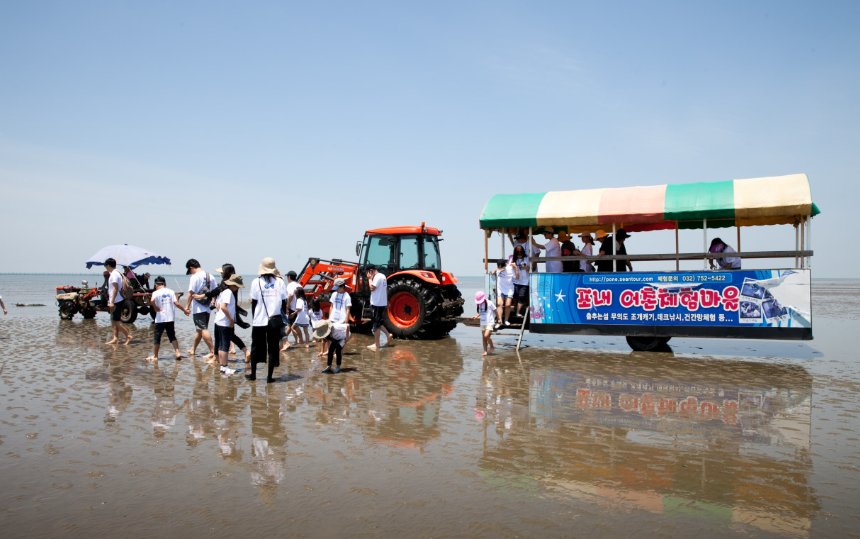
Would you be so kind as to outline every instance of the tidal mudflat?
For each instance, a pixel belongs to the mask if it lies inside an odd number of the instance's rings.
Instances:
[[[185,357],[177,363],[164,345],[159,363],[143,361],[151,350],[152,326],[142,317],[134,324],[131,346],[107,346],[108,319],[60,321],[46,290],[76,278],[0,276],[0,288],[11,314],[0,320],[0,524],[4,536],[233,537],[239,535],[393,537],[693,537],[847,537],[860,535],[860,378],[856,348],[860,281],[817,281],[814,285],[814,342],[672,340],[672,352],[634,354],[621,339],[526,337],[527,348],[516,354],[513,335],[498,337],[497,355],[482,359],[479,330],[461,326],[447,338],[430,342],[400,341],[376,354],[365,349],[370,337],[358,335],[347,345],[342,374],[326,376],[314,352],[301,349],[283,353],[277,384],[245,381],[240,352],[233,377],[224,376],[204,361]],[[180,314],[177,329],[182,351],[191,343],[192,323]],[[25,302],[46,302],[45,308],[15,308],[16,294]]]

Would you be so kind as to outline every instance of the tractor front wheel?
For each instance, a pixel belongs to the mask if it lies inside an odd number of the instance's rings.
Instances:
[[[74,314],[73,305],[70,301],[65,301],[59,304],[59,315],[61,319],[66,320],[71,320]]]
[[[408,338],[416,335],[424,324],[427,313],[425,294],[420,284],[411,280],[400,280],[388,286],[388,293],[389,299],[387,315],[384,319],[384,323],[387,329],[394,335],[401,338]]]

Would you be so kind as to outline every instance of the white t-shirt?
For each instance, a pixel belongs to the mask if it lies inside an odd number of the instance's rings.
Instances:
[[[483,304],[478,306],[478,312],[480,316],[480,326],[489,326],[495,324],[495,309],[487,301]],[[484,311],[484,306],[486,308]]]
[[[512,265],[509,264],[504,268],[497,272],[497,281],[499,294],[502,295],[508,296],[512,295],[514,290],[513,288],[515,272]]]
[[[545,245],[547,257],[557,257],[561,256],[560,245],[556,238],[551,238]],[[550,261],[545,264],[547,273],[561,273],[563,270],[563,266],[561,261]]]
[[[321,311],[309,311],[309,316],[311,324],[312,324],[319,321],[324,319],[323,312]]]
[[[532,256],[539,254],[539,249],[533,245],[529,245],[527,240],[522,241],[524,242],[515,243],[514,248],[517,246],[522,246],[527,256],[527,257]]]
[[[189,294],[198,294],[201,289],[206,285],[206,276],[209,275],[209,282],[208,286],[210,290],[214,289],[216,286],[215,278],[203,271],[204,270],[199,270],[191,276],[189,288]],[[209,306],[210,302],[205,300],[201,302],[194,300],[192,302],[192,314],[205,313],[209,313],[210,309]]]
[[[387,279],[382,273],[377,272],[370,283],[377,289],[371,292],[371,306],[383,307],[387,306]]]
[[[307,302],[302,299],[296,298],[296,307],[297,315],[295,321],[296,324],[305,325],[309,324],[308,311],[307,306]]]
[[[296,297],[295,292],[300,286],[298,282],[294,281],[286,284],[286,291],[287,295],[290,299],[290,303],[289,307],[291,311],[297,310],[296,305]]]
[[[519,273],[519,279],[515,275],[513,282],[516,285],[522,285],[529,286],[529,274],[530,262],[528,257],[526,257],[517,261],[512,260],[511,263],[517,265]]]
[[[264,278],[256,278],[252,283],[249,289],[250,299],[258,301],[254,314],[253,326],[257,327],[268,326],[269,315],[276,316],[281,314],[281,304],[287,298],[286,291],[286,286],[283,280],[273,277],[269,277],[268,283]],[[265,301],[261,300],[265,297]]]
[[[177,301],[175,293],[170,289],[165,287],[153,292],[150,300],[151,304],[155,305],[160,309],[156,314],[155,322],[160,323],[175,322],[175,307],[174,303]]]
[[[235,321],[235,312],[236,304],[234,296],[231,290],[225,289],[218,297],[216,301],[216,312],[214,320],[216,326],[229,327],[230,323],[227,317],[221,308],[222,306],[226,306],[231,318]]]
[[[332,323],[331,337],[333,341],[338,341],[342,347],[345,343],[348,327],[347,323]]]
[[[347,323],[349,319],[348,316],[351,305],[351,298],[348,292],[345,292],[341,294],[336,292],[331,295],[331,307],[329,319],[332,323]]]
[[[113,297],[113,301],[114,305],[119,304],[123,299],[120,293],[123,283],[121,273],[115,268],[110,274],[108,282],[108,298]],[[113,285],[117,283],[117,287],[115,291]]]
[[[724,257],[726,258],[716,259],[721,269],[741,269],[741,258],[737,257]],[[736,253],[736,251],[731,247],[726,244],[723,253]]]
[[[594,268],[590,262],[583,259],[580,263],[580,268],[585,272],[594,272]],[[591,243],[585,243],[580,251],[583,256],[592,256],[593,252]]]

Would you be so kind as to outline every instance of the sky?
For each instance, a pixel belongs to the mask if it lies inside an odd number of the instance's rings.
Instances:
[[[355,244],[369,228],[426,224],[443,230],[442,263],[458,276],[483,274],[483,243],[478,221],[485,203],[494,194],[724,180],[806,173],[821,214],[813,221],[814,277],[856,277],[860,255],[853,245],[853,219],[860,190],[860,2],[575,2],[571,1],[309,2],[92,2],[72,2],[2,2],[0,16],[0,274],[85,272],[85,260],[105,245],[128,243],[171,257],[175,273],[193,256],[208,270],[230,261],[243,273],[254,273],[262,257],[273,256],[282,270],[300,269],[309,256],[354,259]],[[794,228],[786,226],[743,229],[743,250],[794,249]],[[627,241],[628,253],[675,252],[672,232],[636,233]],[[702,232],[682,231],[681,251],[701,250]],[[744,267],[774,267],[774,261],[751,261]]]

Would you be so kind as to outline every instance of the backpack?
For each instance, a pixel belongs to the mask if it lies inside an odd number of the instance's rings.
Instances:
[[[119,292],[121,297],[125,300],[129,300],[133,299],[133,295],[134,293],[132,285],[129,279],[124,275],[122,275],[122,285]]]

